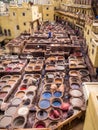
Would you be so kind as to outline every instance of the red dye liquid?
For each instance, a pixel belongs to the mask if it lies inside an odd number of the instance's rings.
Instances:
[[[8,72],[12,70],[12,68],[8,67],[4,70]]]
[[[24,85],[22,86],[21,86],[20,90],[26,90],[28,88]]]
[[[35,127],[38,128],[44,128],[46,127],[42,124],[39,124]]]

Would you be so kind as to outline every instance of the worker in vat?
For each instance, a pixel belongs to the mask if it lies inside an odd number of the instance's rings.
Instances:
[[[48,33],[48,38],[51,38],[52,37],[52,33],[50,29]]]

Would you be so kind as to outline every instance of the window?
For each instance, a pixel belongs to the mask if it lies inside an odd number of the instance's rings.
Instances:
[[[26,25],[25,21],[24,23],[23,23],[25,27]]]
[[[46,16],[49,16],[49,14],[46,14]]]
[[[7,31],[8,30],[4,29],[4,35],[7,36]]]
[[[25,13],[22,13],[23,16],[25,16]]]
[[[15,12],[13,12],[13,16],[15,16]]]
[[[8,31],[8,35],[11,36],[11,32],[9,28]]]
[[[49,10],[49,7],[45,8],[48,10]]]
[[[16,26],[17,30],[21,29],[19,27],[19,25]]]

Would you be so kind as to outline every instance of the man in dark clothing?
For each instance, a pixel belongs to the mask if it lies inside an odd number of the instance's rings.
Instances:
[[[52,35],[50,30],[48,33],[48,38],[51,38]]]
[[[96,80],[98,76],[98,68],[96,68]]]

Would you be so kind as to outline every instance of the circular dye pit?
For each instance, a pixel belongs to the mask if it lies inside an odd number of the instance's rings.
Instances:
[[[33,86],[35,85],[31,86],[33,85],[29,86],[27,90],[30,91],[36,91],[37,87],[38,86]]]
[[[43,110],[40,110],[39,112],[38,110],[37,117],[39,120],[43,120],[47,119],[48,115],[47,111]]]
[[[69,74],[71,76],[78,76],[78,72],[76,71],[70,71]]]
[[[72,77],[70,78],[72,82],[78,82],[79,80],[79,78],[77,77]]]
[[[51,122],[48,127],[51,128],[52,127],[53,128],[57,126],[58,122]]]
[[[26,99],[23,104],[23,105],[28,106],[26,105],[30,105],[31,102],[30,99]]]
[[[85,69],[81,69],[79,72],[81,76],[85,76],[89,75],[89,72],[86,70]]]
[[[12,77],[10,76],[11,75],[2,77],[2,80],[8,80]]]
[[[61,84],[62,83],[62,79],[60,78],[56,78],[54,82],[57,84]]]
[[[13,80],[9,80],[8,83],[10,85],[12,85],[17,81]]]
[[[8,72],[12,71],[12,67],[8,67],[4,70],[7,72]]]
[[[3,91],[8,91],[12,88],[11,87],[10,85],[7,85],[3,87],[2,90]]]
[[[17,67],[12,69],[14,70],[12,71],[16,71],[16,72],[21,70],[19,69],[21,68]]]
[[[51,84],[47,84],[44,86],[45,90],[50,90]]]
[[[70,92],[69,92],[71,96],[76,97],[81,97],[82,96],[82,92],[78,90],[70,90]]]
[[[20,98],[14,98],[11,103],[13,104],[11,105],[17,105],[15,106],[20,105],[21,101],[22,102]]]
[[[25,122],[25,118],[21,116],[18,117],[17,117],[13,120],[13,124],[15,127],[19,127],[23,126]]]
[[[90,82],[90,77],[88,76],[84,77],[82,77],[81,80],[83,82]]]
[[[5,127],[9,125],[10,123],[11,125],[12,117],[10,116],[3,116],[0,120],[0,125],[1,127]]]
[[[50,101],[45,99],[41,100],[39,102],[39,107],[43,109],[46,109],[50,107]]]
[[[27,75],[25,76],[27,79],[32,78],[32,75]]]
[[[34,127],[37,128],[45,128],[46,126],[44,122],[40,121],[38,121],[35,125]]]
[[[73,89],[79,89],[80,87],[80,85],[75,83],[72,83],[70,87]]]
[[[0,98],[2,98],[2,99],[6,97],[7,93],[8,92],[0,92]]]
[[[53,99],[52,104],[53,107],[60,107],[61,105],[61,100],[57,99]]]
[[[52,95],[51,92],[45,92],[42,94],[42,98],[49,99],[53,96]]]
[[[31,91],[30,91],[28,92],[27,92],[26,96],[31,99],[35,96],[35,93]]]
[[[47,78],[53,79],[54,77],[54,75],[50,73],[51,74],[47,74]]]
[[[28,79],[24,79],[23,82],[24,83],[26,84],[28,81]]]
[[[53,95],[58,98],[62,96],[62,92],[58,91],[56,92],[54,92]]]
[[[23,91],[27,89],[27,85],[23,84],[22,86],[21,84],[20,90],[24,90]]]
[[[13,76],[12,79],[14,80],[18,80],[19,78],[19,76]]]
[[[50,110],[49,114],[49,118],[53,120],[58,120],[59,119],[61,115],[61,111],[58,109],[52,109],[54,110]]]
[[[23,98],[25,94],[25,92],[21,91],[19,91],[16,95],[16,97],[21,98]]]
[[[29,110],[27,107],[22,107],[18,109],[18,115],[23,115],[24,116],[28,114]]]
[[[71,97],[70,102],[73,106],[73,107],[77,107],[81,108],[83,105],[83,100],[79,98],[72,98]]]
[[[61,71],[65,69],[65,67],[63,66],[58,65],[56,68],[57,70],[61,70]]]
[[[4,86],[6,83],[6,81],[0,81],[0,86]]]
[[[18,107],[13,106],[9,107],[6,111],[6,114],[10,115],[14,115],[17,109],[17,108]]]

